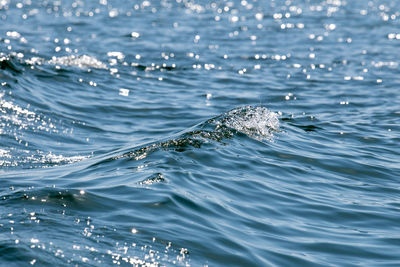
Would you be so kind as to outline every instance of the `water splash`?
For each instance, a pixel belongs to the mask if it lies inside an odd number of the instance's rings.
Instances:
[[[103,69],[107,69],[107,66],[96,58],[86,55],[79,56],[71,55],[72,56],[54,57],[47,62],[50,64],[57,64],[67,66],[73,66],[81,68],[92,68]]]
[[[49,61],[44,58],[38,57],[34,57],[24,60],[25,64],[30,65],[39,65],[48,64],[53,65],[68,66],[77,67],[81,69],[86,69],[90,68],[99,69],[108,69],[107,65],[94,57],[86,55],[76,56],[78,55],[72,55],[68,56],[64,56],[60,57],[53,56]]]
[[[234,109],[224,114],[220,119],[215,122],[217,126],[216,128],[217,130],[223,127],[227,127],[232,128],[239,132],[243,133],[254,139],[262,141],[263,140],[271,140],[273,136],[273,133],[279,130],[279,123],[278,114],[267,109],[267,108],[260,106],[255,107],[249,106],[245,106]]]

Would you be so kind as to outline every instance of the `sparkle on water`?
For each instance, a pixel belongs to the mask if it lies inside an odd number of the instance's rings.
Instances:
[[[0,265],[21,266],[100,266],[117,265],[140,266],[306,266],[311,265],[354,266],[399,265],[398,244],[400,153],[399,117],[400,113],[399,81],[400,2],[392,0],[350,1],[257,0],[207,1],[188,0],[136,1],[98,0],[0,0],[0,200]]]

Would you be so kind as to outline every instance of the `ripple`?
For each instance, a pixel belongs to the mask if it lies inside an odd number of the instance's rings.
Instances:
[[[400,99],[398,95],[400,53],[396,53],[399,43],[400,1],[251,1],[247,0],[213,1],[118,1],[0,0],[0,240],[0,265],[73,266],[135,265],[158,266],[261,266],[398,265],[400,259],[398,255],[399,185]]]
[[[96,265],[128,264],[135,266],[160,266],[170,264],[188,266],[190,258],[187,248],[178,247],[171,242],[152,237],[148,238],[140,229],[132,228],[132,224],[121,227],[116,227],[104,221],[93,219],[87,215],[99,208],[113,212],[113,206],[103,204],[109,200],[92,193],[83,193],[77,190],[68,190],[60,188],[12,188],[6,194],[0,193],[2,204],[15,207],[14,211],[4,216],[0,216],[0,228],[3,235],[10,235],[10,241],[0,241],[0,252],[9,254],[2,254],[1,259],[24,265],[29,264],[46,265],[52,262],[61,265],[79,265],[83,264]],[[71,243],[66,244],[63,237],[66,233],[74,238]],[[18,208],[22,204],[26,207],[22,210]],[[42,227],[46,228],[46,231],[41,231]],[[117,243],[113,240],[122,240]],[[7,232],[3,231],[7,227]]]

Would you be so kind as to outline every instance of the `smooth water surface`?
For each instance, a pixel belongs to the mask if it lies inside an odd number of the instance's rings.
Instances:
[[[383,266],[400,266],[400,1],[293,0],[193,1],[188,0],[132,1],[0,0],[0,265],[13,266]]]

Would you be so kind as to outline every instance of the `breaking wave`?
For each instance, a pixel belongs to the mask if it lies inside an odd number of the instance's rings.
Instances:
[[[163,141],[154,142],[140,147],[125,153],[112,157],[112,160],[128,157],[136,160],[140,160],[146,158],[148,154],[160,149],[173,149],[177,151],[184,151],[188,147],[200,148],[204,144],[212,141],[221,142],[225,139],[232,138],[236,133],[241,133],[253,139],[260,141],[273,141],[274,133],[279,130],[279,114],[269,110],[265,107],[259,106],[255,107],[251,106],[244,106],[232,110],[193,127],[194,129],[184,132]]]

